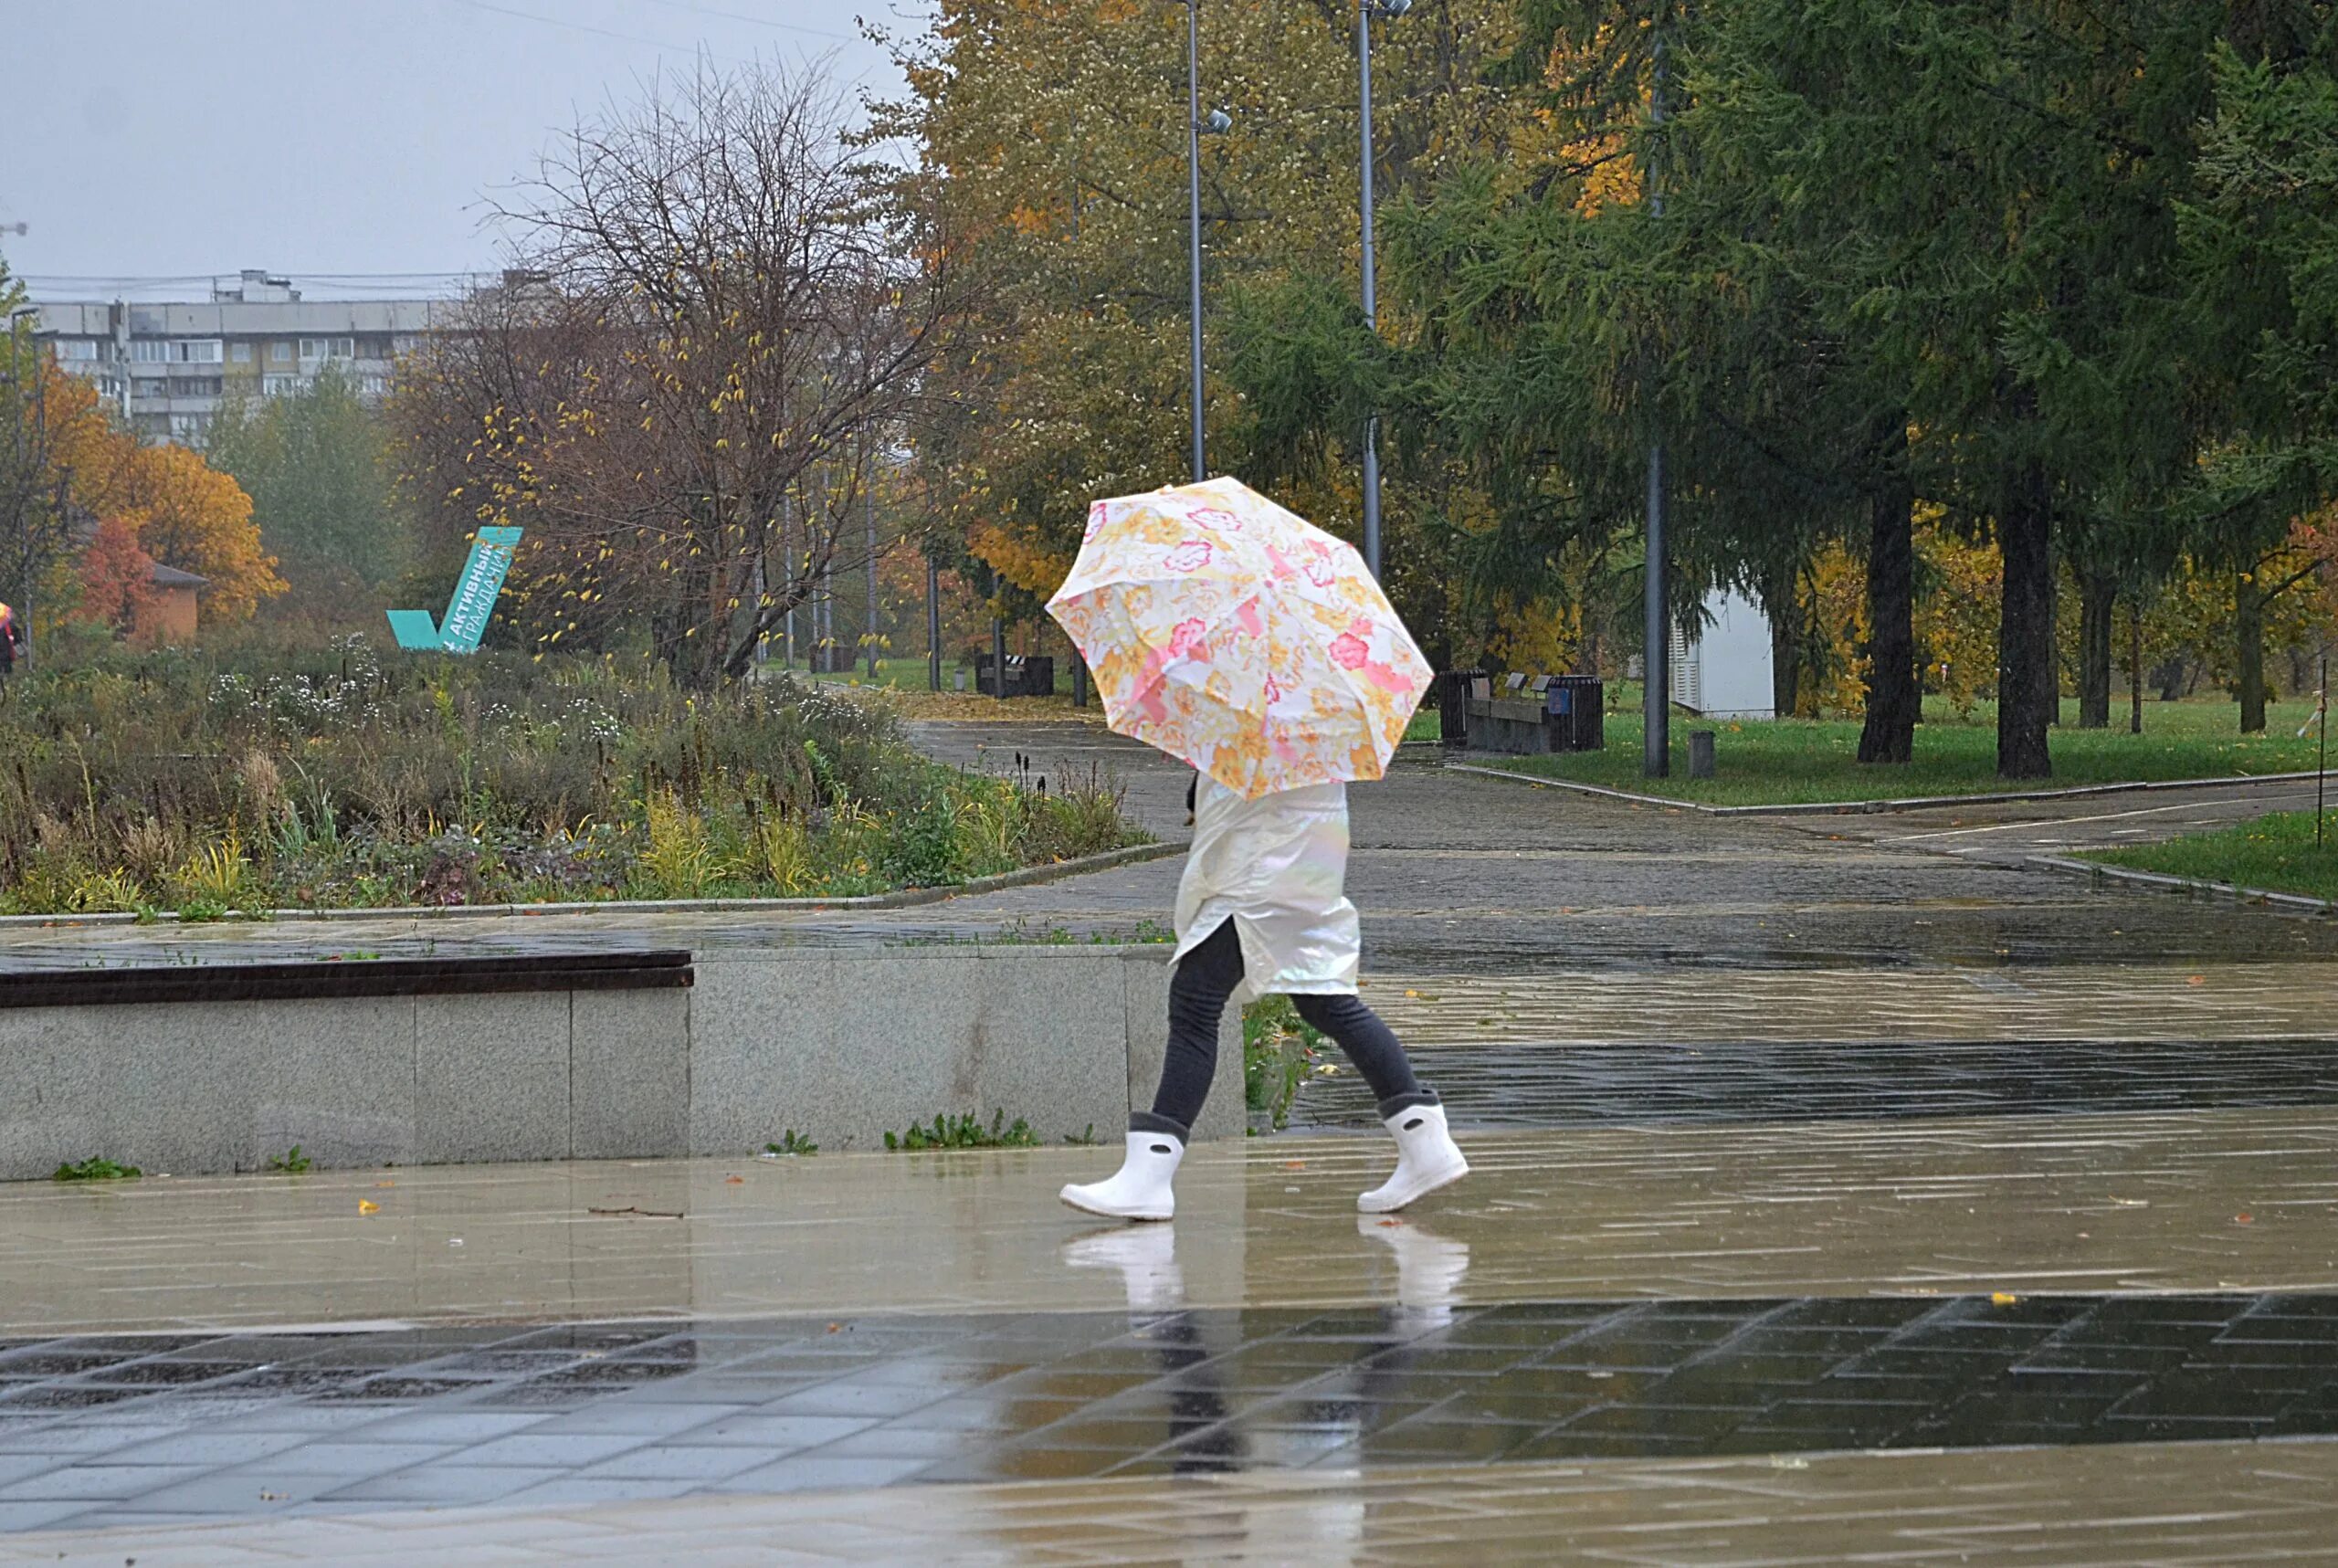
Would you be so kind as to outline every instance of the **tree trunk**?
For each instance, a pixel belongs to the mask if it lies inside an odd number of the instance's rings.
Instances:
[[[1869,666],[1865,719],[1858,752],[1859,762],[1905,764],[1912,759],[1912,734],[1922,711],[1912,625],[1914,593],[1911,520],[1915,499],[1908,469],[1906,416],[1896,410],[1876,425],[1874,448],[1880,460],[1867,499],[1869,530],[1867,571],[1867,597],[1869,623]]]
[[[2090,570],[2081,577],[2080,700],[2080,729],[2108,729],[2112,674],[2112,621],[2116,595],[2116,582],[2107,571]]]
[[[2046,730],[2056,700],[2057,658],[2052,632],[2055,584],[2051,546],[2050,493],[2042,467],[2033,461],[2024,466],[1997,521],[2003,564],[1998,679],[1998,775],[2008,780],[2043,779],[2052,775]]]
[[[2238,686],[2241,733],[2257,733],[2265,731],[2267,700],[2264,666],[2264,622],[2266,599],[2252,574],[2243,573],[2236,581],[2235,616],[2238,675]]]
[[[1790,566],[1766,574],[1760,591],[1769,625],[1773,668],[1774,710],[1779,718],[1792,717],[1797,712],[1801,673],[1801,656],[1805,644],[1802,609],[1794,570]]]

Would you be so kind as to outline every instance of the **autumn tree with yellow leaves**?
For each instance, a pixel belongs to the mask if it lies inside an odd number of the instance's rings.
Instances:
[[[1090,500],[1189,479],[1185,9],[1163,0],[943,0],[929,34],[892,42],[911,88],[907,100],[880,108],[876,132],[920,149],[922,178],[941,184],[958,256],[981,282],[952,318],[914,442],[937,535],[961,542],[968,564],[998,571],[1018,612],[1048,595],[1071,564]],[[1212,469],[1249,475],[1324,527],[1355,537],[1361,503],[1354,462],[1363,427],[1298,454],[1259,452],[1255,415],[1229,367],[1239,302],[1301,277],[1354,294],[1359,261],[1359,133],[1353,8],[1343,0],[1211,0],[1200,17],[1204,105],[1226,109],[1233,128],[1202,142],[1207,440]],[[1398,200],[1457,160],[1505,147],[1527,114],[1485,71],[1514,37],[1503,0],[1425,0],[1374,37],[1375,115],[1383,200]],[[1395,479],[1386,497],[1387,555],[1398,602],[1427,641],[1438,640],[1448,552],[1437,519],[1471,508],[1437,485]]]

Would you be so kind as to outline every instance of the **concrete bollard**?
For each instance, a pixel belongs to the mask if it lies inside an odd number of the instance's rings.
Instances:
[[[1708,729],[1690,731],[1690,777],[1693,780],[1713,779],[1716,775],[1715,732]]]

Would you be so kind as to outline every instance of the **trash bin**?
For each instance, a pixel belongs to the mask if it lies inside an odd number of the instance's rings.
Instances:
[[[1469,742],[1468,705],[1473,690],[1473,682],[1490,680],[1489,672],[1483,669],[1445,671],[1438,677],[1438,690],[1440,743],[1450,746],[1467,746]]]
[[[1544,712],[1549,721],[1551,749],[1554,752],[1580,752],[1604,749],[1604,681],[1596,676],[1551,676],[1543,691]]]

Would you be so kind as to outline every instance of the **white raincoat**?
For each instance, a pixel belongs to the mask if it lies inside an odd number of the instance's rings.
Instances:
[[[1350,837],[1345,784],[1335,782],[1272,793],[1250,801],[1206,775],[1199,780],[1195,796],[1195,830],[1175,901],[1176,956],[1181,958],[1229,918],[1235,921],[1247,973],[1240,994],[1355,994],[1361,934],[1356,910],[1343,892]]]

